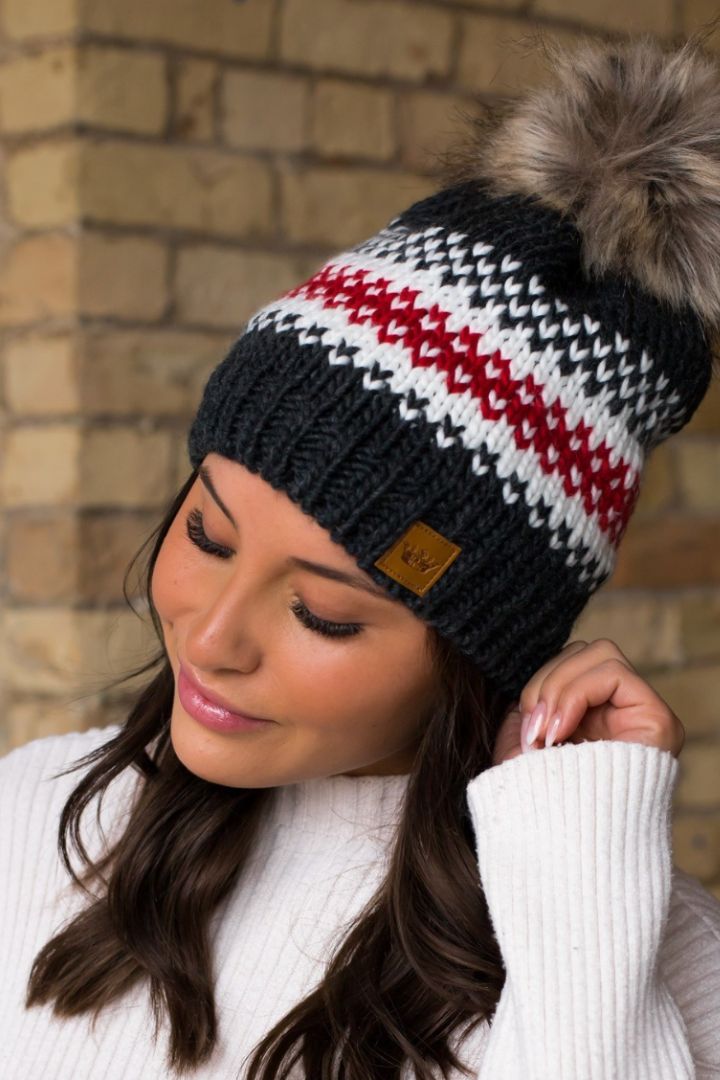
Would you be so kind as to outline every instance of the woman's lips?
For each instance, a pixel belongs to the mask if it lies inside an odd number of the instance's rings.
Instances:
[[[273,721],[246,716],[229,709],[223,704],[209,698],[188,673],[181,663],[178,678],[178,695],[184,709],[204,726],[223,731],[258,730],[268,727]]]

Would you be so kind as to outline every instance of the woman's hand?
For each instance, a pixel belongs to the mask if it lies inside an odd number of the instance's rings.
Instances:
[[[684,744],[685,730],[679,718],[639,674],[618,647],[609,639],[599,639],[590,643],[579,641],[570,642],[554,657],[539,669],[523,689],[520,699],[506,715],[498,734],[494,750],[493,765],[501,764],[530,749],[566,742],[578,743],[603,739],[640,743],[668,750],[678,757]],[[536,723],[537,731],[533,733],[531,715]],[[535,736],[527,743],[527,736]]]

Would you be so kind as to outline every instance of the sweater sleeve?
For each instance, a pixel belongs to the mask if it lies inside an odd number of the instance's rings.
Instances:
[[[671,810],[679,762],[670,752],[636,743],[601,740],[535,750],[488,769],[469,782],[466,795],[475,833],[479,872],[507,974],[477,1080],[699,1080],[691,1050],[688,1027],[660,968],[659,953],[669,914],[672,881]],[[712,1026],[720,1028],[720,1000],[715,1000]]]

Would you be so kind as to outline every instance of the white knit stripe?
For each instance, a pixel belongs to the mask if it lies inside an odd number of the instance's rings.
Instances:
[[[582,421],[593,429],[588,443],[593,450],[602,442],[617,452],[609,454],[612,465],[619,459],[626,461],[634,477],[643,466],[644,454],[642,447],[628,429],[628,421],[635,412],[633,401],[650,384],[646,378],[631,394],[628,378],[634,367],[621,356],[618,361],[619,372],[626,377],[619,395],[628,401],[614,416],[607,409],[608,403],[617,399],[617,392],[607,384],[598,394],[585,393],[589,372],[578,370],[568,377],[559,373],[558,360],[567,351],[570,359],[581,359],[589,350],[577,348],[557,348],[555,344],[561,323],[538,318],[551,311],[552,299],[542,298],[547,290],[533,277],[528,288],[535,296],[530,309],[536,320],[509,326],[501,326],[501,316],[515,304],[515,297],[507,298],[501,290],[495,297],[488,296],[482,307],[470,306],[469,297],[477,291],[477,285],[469,284],[463,288],[438,284],[443,271],[413,269],[384,257],[350,253],[337,260],[338,267],[365,270],[365,281],[390,280],[392,292],[406,287],[418,292],[412,306],[430,308],[437,304],[448,316],[444,323],[446,330],[458,334],[465,329],[482,336],[481,351],[488,354],[500,349],[512,380],[522,382],[529,374],[538,386],[547,409],[557,400],[562,407],[567,427],[575,430]],[[614,347],[608,342],[603,343],[598,333],[593,350],[598,358],[596,375],[601,380],[615,371],[603,360]],[[549,341],[543,350],[533,349],[528,342],[536,331]],[[660,387],[667,385],[667,378],[661,373],[658,382]],[[515,309],[518,315],[528,312],[526,305]],[[628,345],[617,335],[624,353]],[[563,322],[568,329],[571,321],[565,316]],[[464,349],[459,341],[455,348]]]
[[[441,303],[446,311],[465,312],[482,327],[486,320],[485,307],[490,319],[496,321],[503,312],[513,319],[516,329],[531,336],[534,330],[551,343],[547,350],[527,354],[548,361],[551,375],[555,364],[552,345],[562,329],[562,349],[556,350],[555,356],[564,354],[579,363],[592,354],[595,359],[593,369],[599,381],[606,381],[616,370],[624,378],[619,391],[607,386],[602,395],[603,405],[619,396],[628,403],[615,415],[623,430],[630,418],[650,414],[644,427],[657,429],[655,410],[662,410],[666,422],[683,415],[684,404],[677,390],[666,396],[663,392],[669,381],[645,349],[637,365],[624,358],[630,343],[616,331],[613,338],[603,331],[601,323],[586,313],[575,318],[561,317],[569,310],[566,304],[549,294],[535,274],[526,286],[534,298],[529,310],[536,319],[555,309],[550,319],[540,318],[535,325],[517,321],[529,308],[516,300],[522,287],[509,274],[523,265],[509,255],[492,258],[493,245],[482,242],[471,243],[467,235],[456,232],[441,237],[442,227],[434,226],[421,232],[409,233],[404,227],[378,236],[334,257],[326,263],[364,268],[375,267],[379,275],[399,281],[398,270],[411,274],[407,282],[415,289],[419,281],[423,303]],[[573,383],[581,395],[573,416],[585,417],[597,395],[585,395],[582,385],[589,377],[586,370]],[[483,298],[482,308],[470,308],[467,299],[479,290]],[[456,282],[441,287],[440,280],[449,271],[457,278]],[[591,350],[578,333],[582,328],[594,338]],[[463,281],[462,275],[474,271],[482,281]],[[434,269],[417,268],[418,261],[436,261]],[[561,399],[566,409],[574,403],[572,395]],[[633,385],[629,380],[638,365],[640,377]],[[392,251],[403,252],[400,262],[392,258]],[[615,359],[606,365],[605,357],[611,354]],[[543,375],[539,370],[537,380],[543,383]]]
[[[590,372],[579,370],[571,376],[560,376],[557,365],[559,358],[567,351],[570,358],[580,360],[589,349],[555,348],[553,342],[560,329],[560,323],[516,323],[511,327],[501,325],[501,317],[515,302],[514,295],[508,304],[502,292],[494,300],[489,295],[483,307],[471,306],[468,298],[477,291],[476,285],[458,286],[440,285],[441,270],[410,270],[405,263],[397,263],[386,257],[359,254],[352,251],[325,263],[322,271],[334,268],[344,277],[350,269],[361,272],[364,286],[384,280],[387,293],[400,293],[404,287],[417,293],[412,305],[415,309],[439,306],[448,316],[442,323],[445,332],[458,334],[454,348],[459,352],[468,350],[459,339],[461,330],[468,330],[482,337],[481,349],[486,355],[500,349],[507,370],[514,381],[522,383],[529,374],[537,385],[547,411],[556,400],[562,408],[567,428],[575,430],[581,422],[593,428],[587,444],[594,450],[602,440],[610,450],[609,459],[614,466],[621,459],[631,470],[631,484],[644,464],[644,450],[628,429],[629,418],[638,411],[632,401],[613,417],[606,406],[618,396],[610,385],[597,394],[586,394],[584,387]],[[618,369],[625,377],[620,393],[622,398],[637,397],[649,384],[646,378],[630,393],[628,379],[635,366],[626,362],[622,356],[629,344],[617,334],[615,347],[596,336],[593,351],[599,359],[594,373],[602,381],[614,373],[614,367],[605,368],[604,358],[612,349],[619,354]],[[529,287],[536,297],[531,306],[536,319],[550,310],[552,301],[542,299],[545,289],[534,276]],[[550,340],[543,350],[532,349],[528,342],[536,331]],[[668,380],[661,372],[656,383],[658,388],[666,387]],[[644,351],[640,366],[645,371],[651,363]],[[574,328],[566,317],[562,323],[566,334]],[[588,327],[595,330],[600,326],[584,316]],[[422,355],[433,356],[433,348],[427,348]],[[399,296],[393,303],[399,308],[403,303]],[[527,304],[517,311],[527,312]],[[395,332],[403,328],[394,325]]]
[[[497,456],[491,467],[498,477],[505,480],[502,497],[510,504],[521,497],[530,510],[528,521],[533,528],[546,524],[551,534],[550,547],[569,550],[566,565],[592,563],[592,570],[578,572],[579,580],[603,575],[611,570],[615,559],[615,549],[601,527],[596,512],[587,515],[581,493],[565,494],[562,475],[545,473],[539,456],[530,446],[520,451],[513,440],[514,428],[503,415],[493,420],[484,418],[470,392],[452,393],[447,391],[445,372],[433,365],[426,368],[414,367],[406,347],[399,342],[379,342],[373,325],[349,323],[343,308],[324,307],[320,300],[308,300],[298,296],[284,298],[256,312],[246,330],[260,330],[272,324],[276,333],[296,332],[299,344],[319,344],[328,350],[328,363],[370,368],[376,361],[391,374],[374,381],[368,373],[362,383],[367,390],[389,387],[400,399],[399,411],[407,420],[421,413],[431,422],[442,421],[447,415],[454,424],[467,424],[466,430],[455,438],[447,438],[440,429],[436,436],[439,447],[459,441],[470,451],[488,445]],[[429,399],[429,404],[421,409],[408,407],[407,398],[410,389]],[[475,454],[472,467],[477,476],[487,473],[490,467]],[[560,523],[571,529],[568,541],[560,542],[557,531]],[[538,502],[551,509],[547,521],[533,509]],[[339,346],[357,346],[360,350],[350,359]],[[508,479],[513,473],[526,485],[523,489]],[[582,544],[589,553],[578,558],[574,552]],[[325,328],[321,335],[311,327]]]
[[[444,287],[452,299],[463,305],[463,297],[479,292],[484,298],[483,306],[492,306],[494,312],[504,311],[514,322],[529,310],[516,299],[525,283],[516,282],[511,273],[523,265],[510,255],[493,255],[493,244],[471,241],[464,232],[446,232],[442,226],[433,226],[419,232],[410,232],[406,227],[384,230],[327,262],[364,266],[370,262],[387,267],[391,276],[393,267],[401,266],[411,272],[413,280],[429,274],[431,293],[449,271],[455,280]],[[644,349],[637,366],[624,360],[630,343],[617,332],[613,336],[604,332],[601,324],[586,313],[575,317],[575,322],[562,316],[569,312],[567,304],[548,293],[535,273],[527,284],[527,289],[535,298],[530,309],[535,319],[548,312],[551,304],[554,310],[549,321],[542,318],[536,326],[541,337],[555,339],[561,331],[562,349],[575,361],[582,362],[592,352],[597,364],[593,366],[601,381],[616,369],[623,378],[620,394],[621,400],[630,400],[623,416],[642,416],[660,408],[666,419],[674,420],[683,415],[683,402],[677,390],[667,396],[663,392],[669,381]],[[581,328],[594,338],[592,350],[588,349],[586,338],[580,339]],[[436,262],[432,271],[417,267],[419,261]],[[628,380],[637,370],[642,377],[636,386]],[[656,418],[651,415],[645,427],[656,428]],[[611,353],[615,357],[608,369],[603,359]],[[535,304],[543,296],[542,305],[549,306],[546,313]],[[472,272],[479,281],[469,281],[466,275]],[[559,316],[562,322],[552,322]],[[669,409],[674,403],[679,409]]]
[[[578,369],[576,376],[559,376],[556,361],[560,352],[550,344],[541,352],[531,350],[528,343],[534,327],[501,327],[496,318],[501,304],[490,302],[486,318],[466,319],[472,310],[464,307],[439,322],[444,333],[458,334],[454,347],[461,352],[468,347],[459,342],[459,333],[465,328],[484,336],[479,347],[488,356],[499,349],[503,358],[503,368],[514,381],[522,383],[529,374],[537,385],[537,393],[543,401],[548,426],[551,430],[558,422],[550,413],[551,407],[556,400],[566,413],[566,426],[575,430],[581,421],[591,428],[587,444],[595,450],[602,439],[609,448],[608,459],[612,466],[620,465],[627,469],[626,488],[632,488],[641,472],[644,462],[644,450],[631,434],[622,415],[614,416],[607,410],[607,403],[615,398],[615,392],[608,386],[595,395],[584,395],[582,385],[589,376]],[[444,305],[444,291],[436,288],[435,293],[421,293],[412,304],[413,308],[430,308],[439,303],[448,311],[457,290],[450,290],[450,303]],[[579,487],[581,476],[592,485],[590,494],[600,498],[607,483],[606,478],[587,475],[574,465],[571,470],[572,481]],[[384,289],[389,293],[399,292],[405,287],[415,289],[414,277],[403,273],[404,264],[400,264],[401,274]],[[363,285],[366,289],[381,278],[389,280],[391,263],[386,268],[363,274]],[[470,427],[477,419],[479,408],[470,401],[464,422]],[[504,373],[491,359],[483,367],[492,378]],[[491,388],[487,397],[492,406],[501,408],[506,404]],[[523,419],[521,429],[525,438],[530,438],[534,432],[528,419]],[[421,348],[420,353],[428,359],[440,350],[429,345]],[[547,452],[551,463],[558,460],[561,450],[551,445]],[[576,434],[569,441],[570,450],[579,450],[582,441]],[[391,331],[402,335],[403,326],[393,321]],[[599,455],[591,460],[595,469],[599,468],[603,461]],[[429,330],[433,325],[428,314],[421,323]],[[454,377],[459,381],[469,381],[471,376],[458,373]],[[518,393],[523,402],[529,401],[524,386]],[[339,274],[345,277],[348,271],[343,264],[338,264]],[[613,488],[622,482],[619,476],[609,482]],[[401,306],[399,296],[394,306]],[[450,394],[445,381],[445,393]],[[357,269],[365,269],[361,262]],[[298,295],[306,295],[302,288]]]

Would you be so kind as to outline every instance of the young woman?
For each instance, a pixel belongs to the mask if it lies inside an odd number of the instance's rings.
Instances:
[[[0,1075],[6,1080],[192,1076],[251,1080],[468,1076],[482,1080],[707,1080],[720,1074],[720,902],[672,861],[670,815],[685,731],[681,721],[611,640],[567,640],[578,614],[612,570],[649,451],[689,421],[712,379],[711,339],[720,324],[720,70],[696,39],[671,52],[645,37],[622,45],[587,41],[570,54],[552,51],[557,80],[496,114],[449,160],[451,184],[397,216],[373,237],[328,261],[311,279],[259,311],[210,377],[187,440],[192,472],[156,531],[145,586],[161,649],[141,671],[153,673],[122,725],[33,741],[0,760]],[[72,866],[69,839],[85,865]]]

